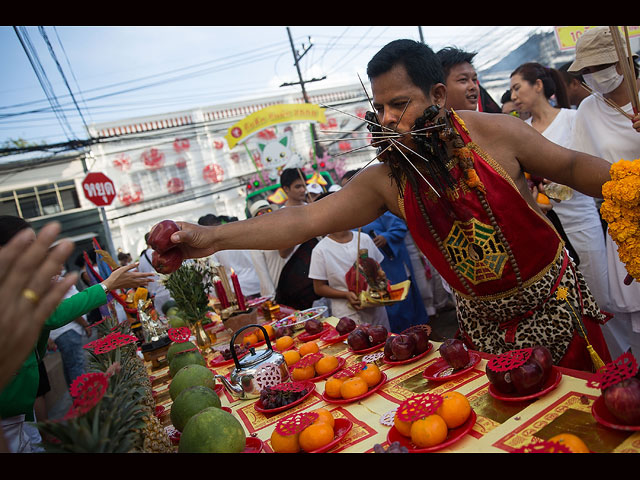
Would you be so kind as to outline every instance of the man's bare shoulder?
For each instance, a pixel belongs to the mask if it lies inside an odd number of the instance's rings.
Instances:
[[[488,113],[472,111],[458,111],[456,112],[464,122],[474,142],[476,137],[480,137],[484,140],[491,140],[493,139],[509,141],[509,137],[503,134],[511,132],[515,133],[524,131],[528,131],[530,127],[521,120],[510,115],[494,113]]]

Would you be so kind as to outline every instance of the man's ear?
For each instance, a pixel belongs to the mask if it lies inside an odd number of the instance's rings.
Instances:
[[[439,107],[444,107],[446,101],[447,91],[446,87],[443,83],[438,83],[433,85],[431,89],[431,99],[432,103],[441,106]]]

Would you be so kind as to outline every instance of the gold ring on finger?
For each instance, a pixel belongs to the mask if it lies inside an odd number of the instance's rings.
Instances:
[[[27,288],[22,291],[22,295],[27,299],[33,303],[36,304],[39,302],[40,298],[38,294],[33,290],[28,288]]]

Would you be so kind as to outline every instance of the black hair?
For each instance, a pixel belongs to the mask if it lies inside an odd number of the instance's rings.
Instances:
[[[541,80],[545,97],[548,99],[555,94],[558,108],[569,108],[571,107],[565,85],[558,71],[552,68],[547,67],[535,62],[528,62],[519,66],[511,73],[511,77],[518,74],[526,81],[533,85],[539,79]]]
[[[305,176],[301,169],[297,168],[287,168],[282,171],[280,178],[280,183],[282,187],[289,187],[297,180],[301,179],[305,180]]]
[[[503,105],[508,102],[511,101],[511,90],[509,89],[502,95],[501,100],[501,102]]]
[[[360,169],[355,169],[347,171],[341,178],[341,184],[344,180],[348,180],[352,178]]]
[[[568,69],[573,62],[567,62],[559,67],[558,70],[568,86],[573,79],[577,80],[582,83],[584,81],[583,77],[580,73],[576,72],[569,72]]]
[[[324,192],[322,192],[316,199],[315,201],[318,201],[332,194],[334,192],[328,191]]]
[[[124,252],[119,252],[117,256],[118,260],[123,260],[128,258],[129,256],[129,254]]]
[[[448,76],[452,67],[464,63],[472,64],[472,60],[477,54],[477,52],[467,52],[455,47],[445,47],[437,52],[436,54],[440,61],[444,72],[445,80]]]
[[[390,71],[397,64],[403,65],[410,79],[418,87],[428,96],[433,85],[440,83],[444,84],[445,76],[439,59],[430,47],[423,43],[407,39],[401,39],[390,42],[372,57],[367,66],[367,74],[370,80]]]
[[[27,221],[20,217],[8,215],[2,215],[0,218],[0,247],[2,247],[9,243],[12,238],[22,230],[33,227]]]
[[[220,218],[213,214],[207,214],[203,216],[201,216],[198,220],[198,224],[201,225],[209,226],[218,225],[221,223]]]

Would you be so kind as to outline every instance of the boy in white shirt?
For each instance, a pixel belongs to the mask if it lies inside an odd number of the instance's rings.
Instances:
[[[358,242],[358,234],[348,230],[330,234],[323,238],[313,249],[310,263],[309,276],[313,281],[315,293],[330,300],[331,308],[331,315],[338,318],[349,317],[359,324],[365,323],[373,325],[381,325],[390,330],[389,321],[385,307],[368,307],[362,308],[357,295],[348,289],[345,275],[354,264],[357,258]],[[368,250],[369,256],[379,263],[385,258],[368,235],[360,235],[360,248]]]

